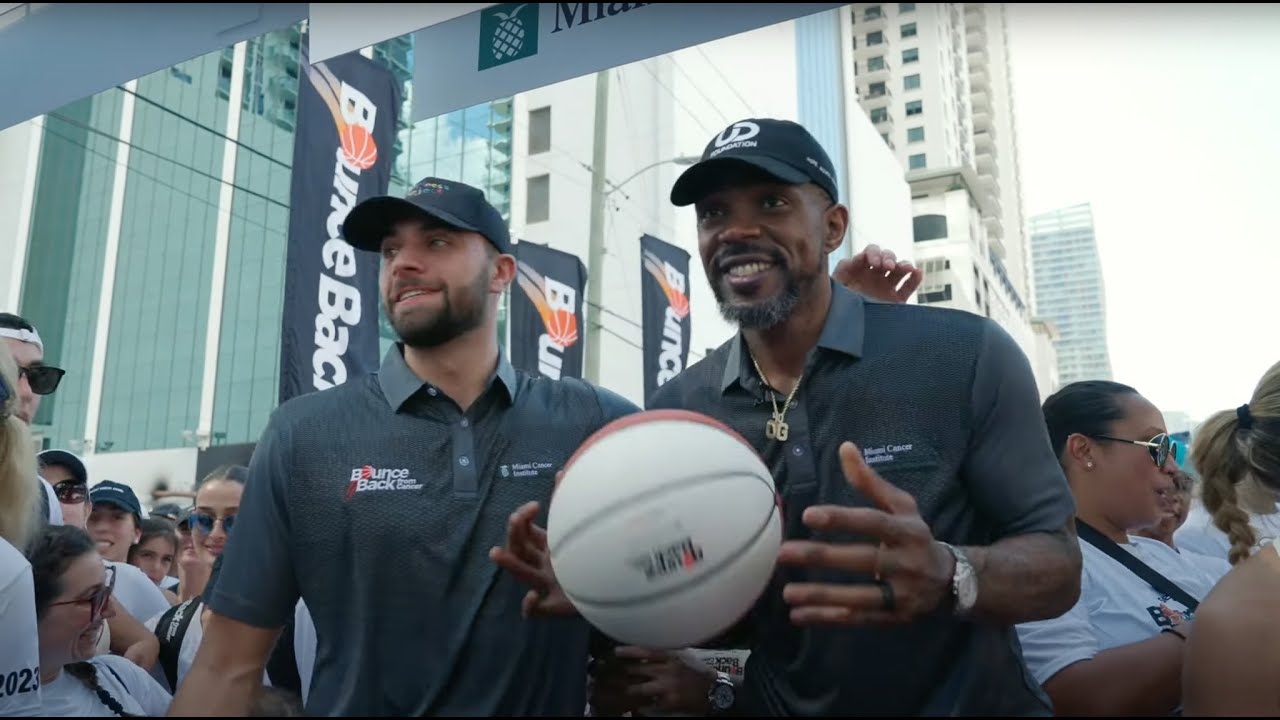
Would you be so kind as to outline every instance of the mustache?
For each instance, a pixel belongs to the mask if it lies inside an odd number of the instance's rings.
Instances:
[[[720,273],[723,264],[739,256],[760,256],[769,258],[771,262],[780,267],[785,267],[785,257],[775,248],[766,248],[735,244],[726,246],[714,255],[711,263],[714,272]]]
[[[444,290],[447,286],[442,282],[433,282],[413,280],[406,279],[406,280],[395,281],[388,289],[387,297],[394,298],[404,291],[410,289],[421,289],[434,292]]]

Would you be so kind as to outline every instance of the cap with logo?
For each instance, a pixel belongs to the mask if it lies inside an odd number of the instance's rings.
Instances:
[[[90,488],[90,500],[93,505],[104,504],[111,504],[133,514],[140,519],[145,517],[139,500],[133,490],[127,485],[107,480],[100,482]]]
[[[68,451],[59,449],[44,450],[37,455],[38,464],[42,467],[59,466],[66,468],[77,482],[87,484],[88,473],[85,464],[77,455]]]
[[[732,124],[711,140],[703,152],[700,162],[687,169],[676,181],[671,192],[671,202],[677,206],[692,205],[746,165],[754,167],[787,184],[815,183],[835,201],[839,197],[833,164],[823,147],[803,126],[791,121],[772,119],[747,119]]]
[[[361,202],[350,211],[343,224],[343,234],[348,243],[361,250],[379,252],[383,240],[397,223],[426,215],[448,226],[482,235],[502,253],[510,253],[511,245],[508,227],[501,214],[486,198],[481,190],[460,182],[430,177],[420,181],[402,198],[391,196],[379,196]]]

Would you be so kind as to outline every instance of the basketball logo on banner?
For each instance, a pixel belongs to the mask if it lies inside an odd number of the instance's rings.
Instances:
[[[642,278],[643,348],[645,380],[645,398],[650,397],[659,387],[679,374],[686,366],[691,335],[690,304],[688,293],[688,276],[689,254],[681,249],[646,234],[641,239],[643,273]]]
[[[585,281],[585,274],[578,257],[521,241],[517,247],[517,282],[523,293],[513,295],[512,322],[512,365],[550,378],[581,377],[582,351],[579,333],[582,309],[579,301]],[[527,302],[514,302],[521,297]]]

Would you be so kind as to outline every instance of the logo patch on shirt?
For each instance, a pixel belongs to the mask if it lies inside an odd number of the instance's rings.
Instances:
[[[1181,611],[1170,607],[1168,603],[1173,599],[1167,595],[1162,595],[1159,599],[1159,605],[1147,607],[1147,611],[1159,628],[1174,627],[1194,619],[1195,613],[1185,609]]]
[[[914,450],[913,443],[905,444],[888,444],[876,447],[863,448],[862,452],[865,462],[870,466],[903,460]]]
[[[352,470],[350,481],[345,494],[346,500],[350,500],[355,494],[363,492],[376,492],[421,490],[423,486],[415,479],[410,476],[410,470],[406,468],[397,469],[383,468],[377,468],[367,465]]]
[[[502,478],[536,478],[551,475],[554,465],[548,462],[522,462],[520,463],[502,464],[499,468],[499,473]]]

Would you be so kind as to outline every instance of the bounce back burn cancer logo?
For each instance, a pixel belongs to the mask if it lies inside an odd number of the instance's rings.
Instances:
[[[344,109],[348,115],[356,111],[356,107],[342,108],[342,82],[336,78],[324,63],[317,63],[313,65],[305,65],[308,79],[330,111],[337,129],[343,162],[353,168],[367,171],[377,163],[378,150],[370,131],[361,125],[347,122],[344,117]]]

